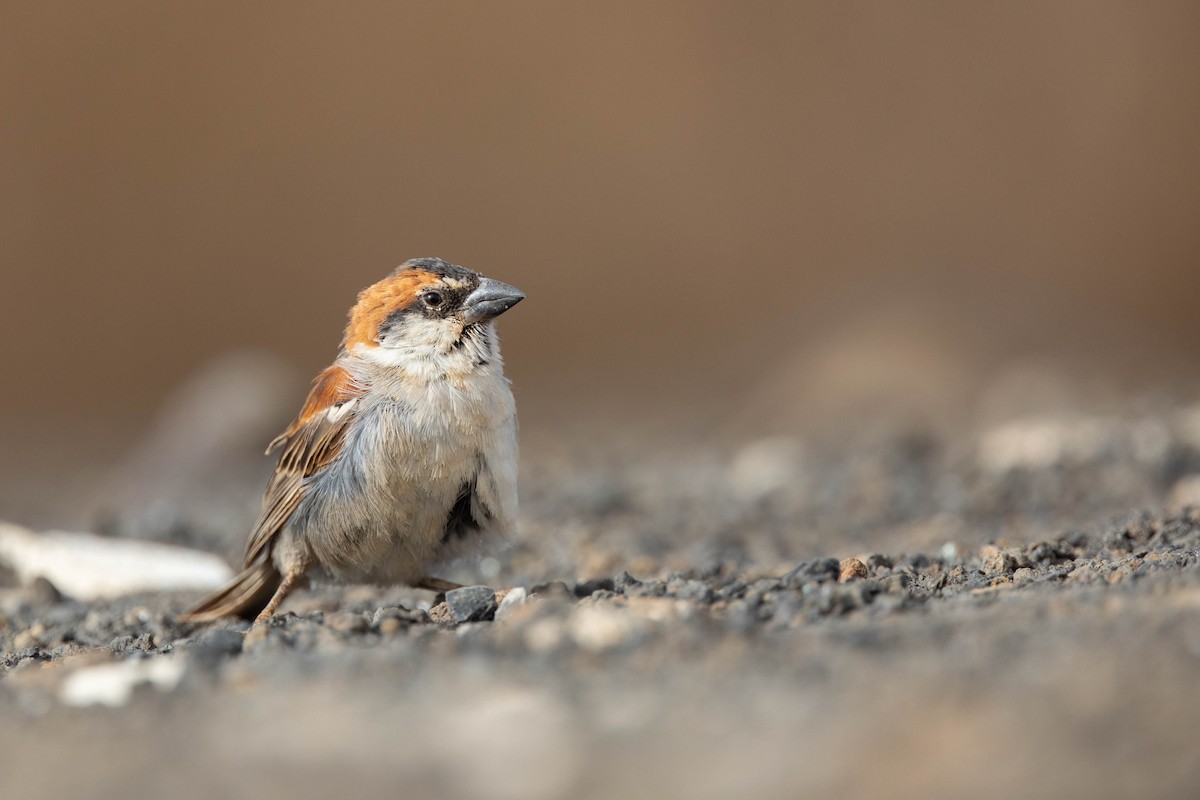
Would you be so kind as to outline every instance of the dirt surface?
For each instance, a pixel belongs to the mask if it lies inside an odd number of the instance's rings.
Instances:
[[[0,573],[0,744],[7,785],[21,796],[325,797],[334,794],[486,798],[629,797],[1194,797],[1199,789],[1200,514],[1188,505],[1200,499],[1200,416],[1188,407],[1163,405],[1111,416],[1057,415],[944,434],[912,427],[843,436],[659,445],[582,443],[577,449],[535,440],[525,448],[522,535],[512,547],[445,573],[474,586],[442,597],[404,589],[318,587],[296,594],[269,625],[181,626],[173,617],[196,593],[128,597],[87,604],[63,597],[45,581],[27,587]],[[223,543],[196,532],[221,528],[198,512],[164,537],[231,552],[243,534],[231,525]],[[134,688],[128,696],[102,689],[109,679]],[[112,664],[142,671],[106,679]]]
[[[0,4],[0,445],[0,552],[10,526],[167,542],[237,561],[272,466],[262,449],[295,416],[313,375],[330,363],[355,294],[410,257],[441,256],[521,288],[530,297],[499,324],[522,427],[519,531],[513,546],[436,573],[469,587],[444,598],[399,588],[317,587],[294,594],[271,625],[180,626],[174,619],[199,591],[84,600],[81,585],[0,567],[0,798],[459,797],[471,799],[1200,797],[1200,522],[1200,234],[1200,2],[965,2],[215,3],[59,0]]]

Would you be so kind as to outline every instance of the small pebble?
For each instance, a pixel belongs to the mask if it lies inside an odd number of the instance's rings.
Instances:
[[[576,585],[574,592],[576,597],[581,598],[590,596],[598,591],[615,591],[615,583],[613,579],[604,578],[582,582]]]
[[[713,596],[713,592],[707,584],[697,580],[687,580],[685,581],[672,582],[668,584],[668,593],[679,599],[702,603],[711,603]]]
[[[525,587],[514,587],[506,591],[498,606],[494,616],[495,621],[499,621],[510,615],[514,609],[524,604],[527,599],[527,593]]]
[[[430,608],[428,614],[431,621],[437,624],[444,625],[453,625],[455,621],[446,602],[442,602]]]
[[[819,558],[809,561],[803,562],[784,576],[783,583],[790,587],[813,581],[833,580],[838,577],[840,570],[838,559],[828,558]]]
[[[471,586],[453,590],[447,593],[445,601],[446,612],[453,623],[459,623],[488,620],[492,619],[498,606],[493,590],[485,586]]]
[[[614,578],[614,591],[621,593],[625,593],[628,588],[640,585],[641,581],[635,578],[627,571],[623,571]]]
[[[837,580],[842,583],[859,578],[864,578],[868,576],[868,570],[866,565],[858,558],[851,557],[842,560],[839,565],[840,572]]]

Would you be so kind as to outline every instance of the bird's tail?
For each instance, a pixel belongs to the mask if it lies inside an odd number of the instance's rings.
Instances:
[[[248,566],[227,585],[204,599],[179,617],[180,621],[206,623],[230,616],[237,616],[247,619],[253,619],[265,608],[282,582],[282,577],[269,557]]]

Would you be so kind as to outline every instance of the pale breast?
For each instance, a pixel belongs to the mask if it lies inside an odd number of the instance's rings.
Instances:
[[[315,481],[297,514],[297,533],[301,533],[318,563],[342,581],[413,582],[425,574],[434,562],[459,552],[471,542],[447,535],[448,520],[466,510],[478,524],[478,534],[509,531],[516,506],[516,439],[515,410],[510,389],[502,375],[484,371],[458,379],[434,380],[423,386],[397,382],[399,386],[379,385],[360,400],[342,455]]]

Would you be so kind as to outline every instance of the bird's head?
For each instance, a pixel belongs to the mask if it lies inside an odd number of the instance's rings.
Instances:
[[[347,351],[356,352],[378,363],[401,365],[406,359],[446,357],[460,350],[478,359],[486,359],[496,347],[492,321],[524,298],[524,293],[514,287],[437,258],[420,258],[407,261],[387,277],[362,291],[350,314],[343,345]]]

